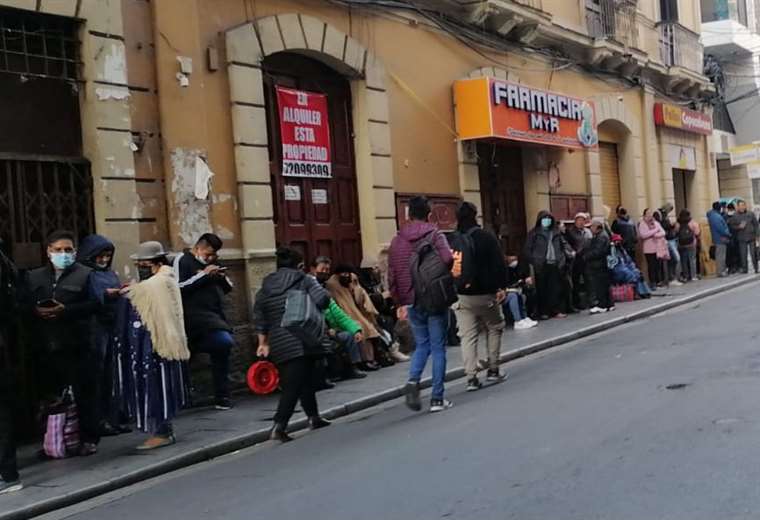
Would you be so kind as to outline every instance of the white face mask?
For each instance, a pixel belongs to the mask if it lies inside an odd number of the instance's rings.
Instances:
[[[509,267],[512,268],[516,268],[518,265],[518,261],[512,261],[514,262],[510,262]]]
[[[195,257],[201,264],[206,265],[207,265],[207,263],[206,259],[198,255],[195,255]]]

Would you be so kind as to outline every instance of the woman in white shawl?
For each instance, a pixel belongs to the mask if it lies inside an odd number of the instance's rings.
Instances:
[[[190,356],[186,339],[180,290],[172,268],[168,265],[167,254],[159,242],[145,242],[139,246],[138,252],[131,257],[136,263],[140,281],[126,290],[126,299],[121,313],[123,337],[120,352],[124,383],[123,394],[128,414],[136,420],[137,427],[152,435],[137,450],[151,450],[176,443],[171,420],[186,403],[185,383],[183,376],[183,364]]]

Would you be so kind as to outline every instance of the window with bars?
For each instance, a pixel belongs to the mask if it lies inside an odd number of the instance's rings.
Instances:
[[[80,79],[80,54],[79,25],[76,20],[62,17],[32,13],[4,8],[0,10],[0,71],[35,76],[76,80]]]

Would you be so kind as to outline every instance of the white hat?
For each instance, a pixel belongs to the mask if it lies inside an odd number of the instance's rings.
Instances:
[[[162,257],[166,257],[168,254],[161,243],[157,241],[148,241],[140,244],[136,253],[131,255],[131,259],[136,261],[145,260],[154,260]]]

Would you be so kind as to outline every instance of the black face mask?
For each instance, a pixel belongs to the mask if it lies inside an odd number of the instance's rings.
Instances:
[[[139,280],[142,281],[146,280],[153,276],[152,267],[148,266],[139,266],[138,268],[138,272]]]
[[[351,276],[349,275],[340,275],[339,279],[339,283],[344,287],[349,287],[351,283]]]
[[[316,277],[317,281],[321,284],[325,284],[329,279],[331,275],[328,273],[322,272],[316,273]]]

